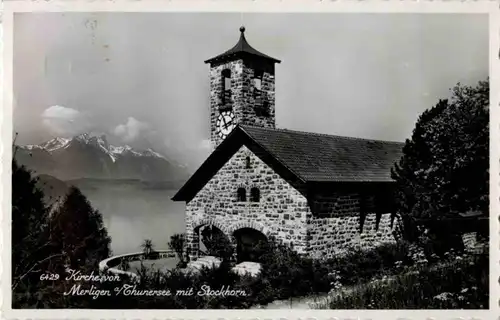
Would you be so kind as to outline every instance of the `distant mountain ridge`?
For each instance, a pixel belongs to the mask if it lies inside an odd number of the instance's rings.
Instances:
[[[63,180],[86,178],[109,179],[136,179],[148,181],[185,181],[188,176],[187,169],[183,166],[178,164],[152,149],[142,150],[137,150],[127,145],[119,146],[113,146],[108,143],[105,135],[95,136],[86,133],[70,138],[57,137],[38,145],[30,145],[18,146],[15,156],[17,160],[38,174],[48,174]]]
[[[128,145],[118,146],[109,145],[105,135],[97,136],[93,136],[88,133],[83,134],[70,138],[65,138],[57,137],[39,145],[25,145],[19,147],[29,150],[40,149],[52,152],[62,148],[66,148],[71,147],[71,143],[79,142],[99,148],[104,152],[109,155],[113,162],[116,161],[116,156],[126,153],[130,153],[137,156],[152,156],[166,159],[164,156],[151,149],[149,149],[142,151],[137,151]]]

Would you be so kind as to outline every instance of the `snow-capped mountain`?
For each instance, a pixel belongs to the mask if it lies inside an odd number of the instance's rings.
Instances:
[[[41,144],[42,145],[30,145],[22,146],[20,147],[28,150],[39,149],[43,149],[49,152],[53,152],[61,149],[65,149],[71,146],[71,143],[81,143],[95,147],[99,149],[110,157],[114,163],[118,157],[126,154],[130,154],[136,156],[151,156],[166,159],[164,156],[149,148],[149,149],[142,151],[137,151],[128,145],[122,146],[117,146],[109,145],[105,135],[97,136],[91,136],[88,132],[80,135],[76,136],[71,139],[57,137]]]
[[[65,147],[71,140],[72,139],[60,138],[55,138],[53,139],[48,141],[44,143],[39,146],[33,146],[36,147],[41,148],[46,150],[50,152],[51,151],[56,150],[60,148]]]
[[[58,137],[38,145],[31,145],[19,146],[16,152],[16,159],[21,163],[41,174],[49,174],[63,180],[82,178],[117,179],[135,179],[161,181],[182,181],[186,179],[187,175],[185,167],[174,162],[152,149],[142,150],[137,150],[127,145],[121,146],[110,145],[104,135],[96,136],[85,133],[71,138],[62,138]]]

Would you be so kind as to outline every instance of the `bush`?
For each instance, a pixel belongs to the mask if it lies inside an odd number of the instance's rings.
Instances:
[[[95,307],[110,308],[115,308],[119,309],[123,308],[166,309],[200,309],[223,308],[246,308],[250,306],[249,301],[253,303],[251,294],[249,300],[246,296],[214,295],[199,295],[204,289],[217,290],[228,288],[232,290],[240,290],[249,291],[240,280],[239,276],[231,271],[229,264],[223,263],[219,267],[211,269],[203,268],[200,273],[185,273],[179,269],[175,269],[167,273],[163,273],[157,270],[152,271],[143,265],[137,272],[140,277],[140,281],[136,285],[136,291],[145,290],[169,290],[172,294],[168,296],[150,296],[144,295],[138,296],[100,297],[94,303]],[[100,284],[103,288],[110,285],[108,283]]]
[[[180,263],[184,264],[185,260],[186,242],[186,235],[187,234],[184,233],[180,234],[175,234],[171,236],[170,241],[167,246],[176,253],[180,262]]]
[[[315,264],[322,264],[330,272],[334,270],[338,272],[342,280],[342,285],[352,285],[368,281],[376,276],[380,276],[397,273],[399,267],[404,266],[410,266],[414,264],[411,258],[409,244],[405,242],[398,242],[394,244],[384,244],[370,250],[351,250],[346,255],[340,256],[324,261],[319,261]]]
[[[325,293],[344,285],[352,285],[365,282],[377,277],[393,274],[399,271],[401,267],[414,265],[408,242],[399,242],[394,244],[384,244],[368,251],[352,250],[345,255],[323,260],[315,260],[298,255],[288,247],[271,243],[266,253],[262,258],[262,270],[258,280],[254,281],[250,285],[258,286],[256,301],[260,303],[268,303],[277,299],[285,299],[319,293]]]
[[[478,257],[457,260],[444,266],[438,266],[404,274],[396,277],[393,281],[381,281],[365,284],[344,295],[333,296],[329,308],[337,309],[410,309],[433,308],[437,309],[464,308],[471,309],[488,308],[489,269],[488,258],[485,254]]]
[[[201,232],[201,241],[205,246],[207,250],[207,254],[213,256],[220,257],[224,261],[230,261],[233,256],[234,250],[229,239],[222,232],[222,231],[217,228],[211,226],[204,228]]]
[[[357,287],[350,295],[335,298],[335,308],[373,308],[378,307],[389,308],[410,307],[427,305],[438,307],[444,306],[445,302],[439,300],[439,294],[448,292],[452,294],[443,294],[444,298],[457,300],[465,294],[475,295],[466,301],[481,301],[472,305],[479,306],[487,295],[484,291],[488,284],[487,262],[483,261],[474,262],[478,266],[469,265],[470,260],[461,260],[453,252],[449,253],[440,260],[447,264],[447,268],[437,265],[429,268],[429,261],[422,265],[422,249],[404,243],[386,244],[369,251],[352,251],[344,256],[321,261],[304,258],[285,246],[270,244],[268,252],[262,256],[262,267],[260,275],[256,277],[237,275],[231,271],[231,266],[226,260],[217,268],[204,268],[198,273],[186,273],[176,269],[164,274],[158,271],[152,271],[143,266],[138,272],[141,280],[136,289],[170,289],[174,295],[163,297],[134,297],[133,304],[125,303],[118,299],[108,299],[108,308],[154,308],[159,309],[234,308],[248,308],[255,305],[265,305],[276,300],[282,300],[314,294],[331,292],[335,296],[335,291],[346,285]],[[243,291],[247,294],[243,296],[200,296],[196,293],[202,289],[204,285],[213,290],[224,288]],[[390,285],[386,282],[375,281],[367,285],[366,283],[385,276],[393,276],[399,272],[405,272],[405,275],[396,277]],[[193,294],[176,296],[175,292],[193,288]],[[487,284],[483,289],[477,289],[483,284]],[[442,283],[434,289],[435,283]],[[411,273],[419,269],[419,274]],[[460,282],[468,285],[460,287]],[[451,282],[449,286],[443,282]],[[371,300],[377,301],[370,305]],[[399,304],[398,299],[404,301]],[[468,280],[469,273],[472,278]]]
[[[141,246],[144,256],[145,259],[149,259],[151,254],[154,250],[155,246],[151,239],[144,239],[142,244],[141,245]]]

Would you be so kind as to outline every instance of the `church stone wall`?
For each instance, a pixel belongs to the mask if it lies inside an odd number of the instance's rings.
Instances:
[[[327,218],[315,217],[311,219],[310,228],[308,231],[309,246],[308,251],[312,257],[319,258],[329,258],[347,253],[351,248],[369,249],[384,243],[394,243],[395,239],[392,234],[390,214],[384,214],[381,218],[378,227],[376,225],[376,215],[372,213],[366,216],[363,226],[363,232],[360,233],[360,217],[359,212],[353,212],[354,215],[350,216],[333,217]]]
[[[361,194],[353,192],[337,192],[332,193],[316,194],[310,202],[314,213],[311,217],[309,224],[308,235],[308,250],[312,256],[317,255],[326,258],[330,258],[338,254],[342,254],[353,248],[369,249],[380,244],[385,243],[395,242],[391,226],[391,213],[381,214],[378,224],[375,212],[377,206],[374,195],[364,194],[364,205],[361,204]],[[366,214],[361,227],[361,213],[363,209]]]
[[[291,245],[297,252],[314,257],[328,258],[344,253],[352,247],[367,249],[381,243],[394,241],[390,224],[390,214],[383,214],[377,227],[375,213],[368,213],[364,221],[362,234],[360,231],[360,207],[358,194],[336,194],[319,196],[310,204],[304,196],[280,176],[243,145],[186,206],[186,225],[189,247],[192,253],[192,257],[196,256],[199,239],[194,229],[203,225],[214,225],[224,232],[235,245],[233,234],[238,229],[249,227],[262,232],[267,237],[272,236],[284,244]],[[250,191],[253,186],[260,190],[260,202],[250,202]],[[237,189],[241,187],[246,189],[247,202],[237,202]],[[246,157],[250,157],[250,169],[246,168]],[[310,205],[316,212],[313,216]]]
[[[272,236],[288,245],[292,245],[297,252],[306,254],[307,240],[307,221],[310,214],[305,197],[301,194],[286,181],[278,176],[274,171],[244,146],[213,176],[213,177],[186,206],[186,223],[187,235],[190,249],[197,251],[197,235],[193,232],[197,226],[211,224],[220,229],[234,242],[233,233],[240,228],[249,227],[260,231],[268,237]],[[250,202],[250,191],[254,186],[260,190],[260,202]],[[237,202],[237,189],[241,187],[246,189],[247,202]],[[250,157],[250,169],[246,168],[246,157]]]

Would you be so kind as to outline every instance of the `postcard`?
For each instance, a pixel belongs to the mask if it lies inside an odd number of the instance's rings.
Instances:
[[[4,317],[10,319],[57,318],[316,319],[404,319],[434,318],[491,319],[499,313],[498,300],[499,100],[499,9],[493,2],[407,2],[319,3],[313,8],[305,3],[217,2],[19,2],[6,2],[3,18],[4,76],[2,202],[2,284]]]

